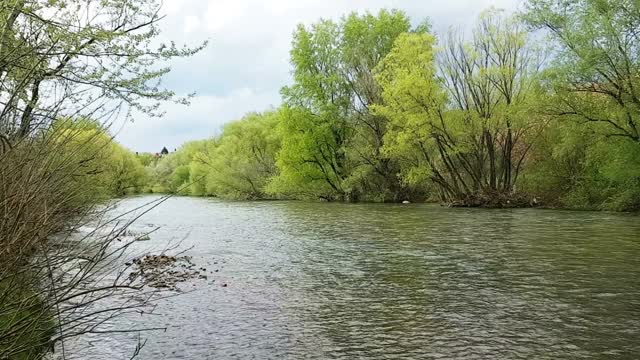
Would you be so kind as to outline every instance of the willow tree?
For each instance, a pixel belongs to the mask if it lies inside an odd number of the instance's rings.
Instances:
[[[552,106],[547,107],[551,114],[579,121],[593,127],[599,133],[607,137],[617,137],[640,143],[640,35],[638,31],[640,27],[640,3],[635,0],[574,0],[570,1],[530,0],[526,3],[525,20],[534,28],[545,30],[556,47],[557,55],[550,73],[556,95]]]
[[[526,4],[524,18],[532,28],[542,30],[555,55],[545,73],[549,84],[550,100],[541,108],[555,120],[554,126],[547,131],[545,144],[536,147],[536,161],[527,181],[533,189],[550,202],[574,208],[620,210],[636,210],[640,208],[640,159],[638,155],[640,140],[640,13],[640,2],[632,0],[576,0],[568,1],[528,0]]]
[[[144,168],[138,158],[131,151],[114,141],[111,134],[98,122],[86,119],[77,120],[71,119],[59,119],[54,123],[52,136],[59,144],[60,163],[81,164],[74,173],[73,179],[75,186],[92,188],[93,191],[89,194],[90,198],[83,198],[82,202],[89,203],[140,192],[147,180]]]
[[[530,146],[527,137],[538,127],[536,117],[526,113],[534,89],[538,63],[535,53],[528,47],[526,33],[516,21],[503,18],[495,12],[483,14],[470,42],[452,33],[443,49],[436,57],[433,48],[433,38],[429,35],[407,35],[397,41],[395,48],[379,68],[379,78],[385,90],[385,100],[388,104],[379,108],[380,113],[395,118],[397,125],[391,137],[397,140],[388,147],[388,151],[408,157],[407,142],[411,143],[419,157],[411,156],[405,160],[409,165],[408,178],[418,182],[428,179],[437,184],[442,200],[467,205],[477,205],[513,196],[516,182]]]
[[[299,26],[294,36],[291,60],[294,67],[294,85],[282,89],[286,107],[281,128],[284,140],[278,163],[281,171],[281,177],[273,184],[282,191],[329,199],[355,199],[373,192],[379,192],[383,198],[397,198],[402,190],[396,175],[398,169],[395,163],[381,152],[387,127],[387,119],[383,116],[371,114],[370,106],[382,102],[380,89],[373,76],[373,69],[390,50],[395,39],[402,33],[410,30],[411,26],[408,17],[402,12],[382,10],[379,14],[349,15],[338,22],[323,20],[309,27]]]
[[[313,25],[308,29],[300,25],[294,35],[291,53],[291,61],[294,67],[294,84],[281,90],[286,104],[280,130],[284,139],[282,150],[278,157],[278,163],[281,173],[279,189],[285,193],[298,192],[298,188],[305,188],[313,195],[330,199],[337,197],[344,198],[348,192],[342,185],[350,171],[346,156],[345,147],[351,137],[352,130],[348,117],[348,109],[350,100],[348,88],[339,71],[339,46],[340,30],[338,25],[331,21],[325,20]]]
[[[483,15],[470,43],[466,43],[452,34],[441,59],[446,87],[450,97],[452,108],[460,111],[465,122],[473,122],[478,131],[472,138],[473,156],[467,171],[475,191],[495,192],[509,194],[513,191],[530,143],[526,141],[527,134],[537,129],[539,122],[535,113],[529,112],[531,101],[535,99],[535,90],[537,75],[541,62],[537,52],[528,43],[528,33],[516,19],[501,17],[499,13],[491,11]]]
[[[196,161],[205,162],[209,167],[206,182],[211,192],[220,197],[240,199],[268,199],[267,186],[272,177],[277,176],[276,155],[280,148],[281,141],[276,128],[280,120],[280,112],[272,112],[247,114],[243,119],[225,126],[224,131],[212,156],[206,159],[196,159]]]
[[[373,70],[390,51],[395,41],[400,34],[412,31],[410,20],[404,12],[382,10],[377,15],[367,14],[361,15],[351,14],[342,21],[342,72],[352,95],[351,110],[354,126],[354,138],[348,151],[355,164],[349,182],[353,186],[358,187],[363,196],[371,200],[392,201],[402,200],[411,196],[411,191],[398,176],[400,169],[398,162],[384,153],[385,135],[388,130],[388,118],[380,114],[374,114],[371,110],[372,106],[383,104],[382,90],[375,78]],[[414,31],[427,31],[428,24],[422,24]]]
[[[444,194],[451,195],[455,194],[441,169],[435,153],[439,137],[438,124],[444,124],[444,110],[446,97],[437,76],[435,61],[435,37],[426,33],[421,34],[404,34],[399,36],[390,52],[376,69],[376,79],[384,90],[385,105],[373,106],[374,113],[389,117],[391,130],[385,136],[385,153],[401,162],[403,166],[402,176],[409,183],[416,185],[432,182],[440,186]],[[458,179],[453,177],[454,186]]]

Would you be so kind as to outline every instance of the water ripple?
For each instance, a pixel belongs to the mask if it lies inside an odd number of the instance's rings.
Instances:
[[[163,244],[182,239],[197,265],[218,269],[214,284],[162,302],[158,310],[161,315],[122,320],[152,326],[168,326],[167,332],[150,334],[141,359],[484,359],[637,358],[640,348],[640,222],[636,216],[618,214],[529,210],[477,210],[449,209],[425,205],[312,204],[295,202],[226,203],[202,199],[174,198],[143,218],[143,222],[162,227],[148,243]],[[131,336],[122,335],[88,347],[89,358],[117,359],[132,350]],[[135,206],[150,198],[126,199],[122,208]]]

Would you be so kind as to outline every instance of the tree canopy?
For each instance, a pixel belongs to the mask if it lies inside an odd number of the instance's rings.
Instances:
[[[188,146],[178,152],[192,155],[169,155],[155,164],[159,184],[170,178],[176,182],[156,187],[177,191],[178,184],[191,184],[186,193],[247,199],[270,198],[323,199],[329,201],[438,201],[449,205],[506,207],[535,205],[609,209],[637,209],[640,203],[637,152],[640,107],[638,90],[640,75],[638,29],[640,9],[635,1],[575,0],[571,1],[529,0],[520,14],[508,14],[492,8],[484,12],[469,35],[454,31],[435,36],[426,20],[416,26],[402,10],[383,10],[378,13],[350,13],[337,21],[324,19],[310,25],[301,25],[294,31],[291,52],[293,82],[282,88],[283,106],[263,114],[252,114],[226,127],[221,135],[198,145],[207,150],[194,151]]]

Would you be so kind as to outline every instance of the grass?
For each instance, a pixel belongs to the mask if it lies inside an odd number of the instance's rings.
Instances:
[[[51,347],[51,340],[55,331],[55,323],[53,314],[49,310],[35,288],[31,286],[29,281],[18,281],[14,279],[4,279],[0,284],[0,359],[22,360],[41,359]]]

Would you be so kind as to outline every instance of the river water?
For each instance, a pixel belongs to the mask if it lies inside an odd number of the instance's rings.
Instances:
[[[206,267],[210,280],[183,284],[188,292],[159,301],[155,314],[124,318],[118,326],[167,327],[167,331],[144,333],[147,340],[139,359],[585,359],[636,359],[640,357],[640,217],[626,214],[540,210],[449,209],[431,205],[346,204],[290,202],[223,202],[218,200],[174,197],[141,218],[134,227],[161,227],[148,241],[137,243],[138,250],[153,252],[178,243],[199,267]],[[110,334],[101,342],[83,342],[84,358],[128,358],[136,343],[134,334]],[[156,198],[142,197],[124,200],[117,211],[133,208]]]

